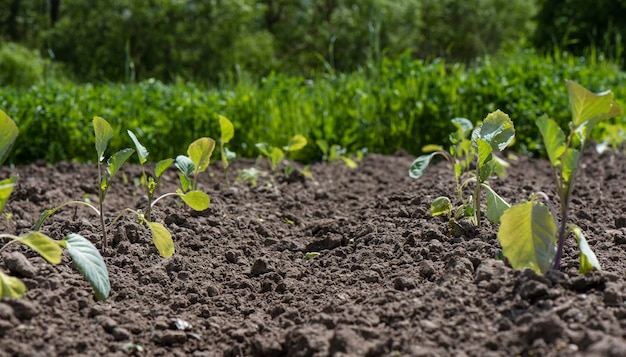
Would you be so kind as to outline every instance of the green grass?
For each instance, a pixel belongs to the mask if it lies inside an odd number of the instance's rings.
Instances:
[[[311,79],[273,74],[258,83],[243,79],[219,89],[205,89],[194,83],[163,84],[157,81],[146,81],[136,84],[81,85],[54,83],[22,89],[0,88],[0,107],[18,123],[20,134],[10,160],[17,165],[43,159],[52,163],[63,160],[91,161],[95,159],[91,119],[97,115],[106,118],[117,131],[110,148],[114,150],[132,145],[124,131],[132,129],[146,147],[151,148],[150,160],[154,161],[184,152],[188,144],[200,136],[219,138],[218,113],[227,116],[235,125],[235,137],[228,146],[240,156],[258,156],[254,143],[264,142],[282,147],[295,134],[302,134],[312,143],[319,138],[346,147],[350,153],[365,147],[369,152],[392,153],[401,149],[417,155],[422,146],[429,143],[446,144],[447,136],[452,130],[450,118],[465,117],[474,122],[482,120],[489,112],[500,109],[510,115],[517,128],[516,149],[523,152],[541,152],[539,134],[533,122],[540,116],[549,112],[563,127],[570,120],[565,79],[571,79],[594,91],[613,90],[618,101],[626,100],[625,74],[614,64],[596,59],[592,61],[565,55],[558,59],[540,56],[530,52],[522,52],[501,61],[484,57],[472,66],[449,63],[439,60],[424,62],[404,57],[397,60],[383,60],[381,64],[350,74],[322,75]],[[319,160],[322,152],[310,144],[295,157],[302,161]],[[624,118],[616,121],[624,126]]]

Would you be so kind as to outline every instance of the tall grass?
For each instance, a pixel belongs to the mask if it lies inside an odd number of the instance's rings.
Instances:
[[[346,147],[350,152],[366,147],[370,152],[391,153],[401,149],[416,155],[426,143],[445,143],[451,128],[449,120],[455,117],[465,117],[477,123],[494,109],[501,109],[511,116],[517,128],[517,149],[524,152],[537,152],[541,149],[534,121],[546,112],[563,125],[570,120],[564,79],[572,79],[595,91],[613,89],[618,99],[626,99],[626,89],[622,85],[626,76],[617,66],[600,58],[592,60],[565,55],[559,58],[539,56],[527,50],[504,59],[483,58],[471,66],[446,62],[442,60],[416,61],[407,56],[396,60],[382,59],[380,63],[349,74],[321,74],[314,78],[292,77],[273,73],[259,82],[241,78],[220,88],[206,89],[199,84],[182,82],[168,85],[152,80],[131,84],[80,85],[51,83],[26,89],[0,88],[0,107],[18,122],[20,134],[11,159],[18,164],[43,159],[49,162],[64,160],[90,161],[94,159],[91,120],[96,114],[105,118],[119,131],[110,146],[114,149],[130,146],[124,130],[132,128],[151,151],[153,160],[173,156],[184,151],[189,142],[200,136],[219,137],[218,113],[227,116],[235,126],[235,137],[229,145],[241,156],[257,156],[255,143],[263,141],[282,146],[296,133],[303,134],[311,143],[318,139]],[[296,157],[304,162],[319,159],[322,152],[310,145]]]

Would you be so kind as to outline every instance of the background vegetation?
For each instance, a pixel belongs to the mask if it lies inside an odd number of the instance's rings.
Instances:
[[[91,118],[96,115],[106,117],[118,130],[112,148],[131,146],[124,130],[132,128],[151,151],[154,159],[173,156],[184,151],[188,143],[200,136],[219,137],[217,114],[227,115],[235,124],[236,133],[230,147],[240,155],[257,156],[255,143],[263,141],[282,146],[295,133],[304,134],[311,143],[320,138],[353,151],[365,148],[371,152],[391,153],[401,149],[417,154],[425,143],[446,144],[452,117],[466,117],[477,123],[489,112],[499,108],[512,116],[518,130],[516,150],[533,154],[541,151],[534,120],[547,112],[563,125],[569,120],[564,79],[570,78],[595,91],[614,89],[617,99],[625,99],[622,34],[626,29],[620,20],[626,6],[626,0],[600,0],[593,2],[566,0],[157,0],[140,1],[124,0],[0,0],[0,105],[17,123],[21,131],[11,159],[14,164],[44,159],[51,163],[63,160],[93,161]],[[623,138],[624,118],[618,118],[594,133],[597,140],[611,139],[616,146]],[[312,162],[323,156],[313,143],[295,158]]]

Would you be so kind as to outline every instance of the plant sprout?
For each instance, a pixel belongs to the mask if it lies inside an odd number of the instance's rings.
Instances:
[[[224,116],[220,115],[218,116],[221,134],[220,143],[220,151],[222,164],[226,180],[227,186],[230,187],[230,184],[227,173],[227,170],[229,166],[229,162],[236,158],[236,154],[228,149],[225,145],[234,137],[234,127],[230,120]]]

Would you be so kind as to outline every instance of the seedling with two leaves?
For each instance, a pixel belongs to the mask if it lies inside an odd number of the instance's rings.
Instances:
[[[322,139],[319,139],[315,141],[316,144],[322,152],[323,156],[323,160],[331,163],[338,160],[342,160],[347,167],[352,168],[357,168],[358,166],[357,162],[363,158],[363,151],[357,151],[357,159],[356,161],[352,159],[346,155],[346,149],[339,145],[335,144],[329,145],[327,141]]]
[[[0,239],[10,239],[10,241],[0,248],[0,254],[11,246],[18,243],[26,245],[52,264],[59,264],[62,260],[63,247],[66,249],[76,268],[91,285],[98,300],[105,300],[110,294],[110,283],[106,266],[100,253],[90,241],[77,234],[69,234],[62,240],[55,240],[37,231],[32,231],[20,236],[9,234],[0,234]],[[18,134],[17,126],[4,112],[0,110],[0,165],[4,162]],[[10,276],[0,271],[0,299],[7,297],[23,297],[26,290],[25,286],[18,278]],[[0,212],[2,211],[16,184],[17,177],[10,178],[0,181]]]
[[[123,211],[130,212],[136,215],[141,224],[145,223],[150,229],[155,247],[162,257],[166,258],[174,254],[174,244],[171,234],[163,224],[152,221],[152,209],[157,202],[164,198],[173,196],[181,198],[183,202],[196,211],[206,210],[210,204],[210,199],[207,194],[197,189],[197,178],[198,174],[205,171],[208,167],[210,159],[215,147],[215,140],[206,137],[198,139],[189,145],[187,152],[188,156],[180,155],[175,159],[164,159],[155,164],[154,175],[147,175],[145,165],[149,152],[139,141],[134,133],[128,129],[128,134],[135,145],[142,170],[141,184],[146,188],[148,203],[145,213],[128,208]],[[169,192],[154,198],[162,176],[165,171],[173,162],[179,170],[179,176],[181,187],[174,192]],[[121,215],[112,222],[116,221]]]
[[[228,172],[229,162],[236,158],[236,153],[232,152],[225,146],[234,136],[234,127],[231,121],[224,116],[220,115],[218,116],[221,134],[220,143],[220,152],[222,164],[224,171],[226,182],[228,187],[230,187],[230,183],[228,177]]]
[[[507,114],[498,110],[486,116],[482,124],[474,128],[472,122],[464,118],[458,118],[452,119],[452,124],[456,127],[456,131],[449,136],[451,146],[447,152],[441,146],[427,145],[423,150],[431,153],[416,158],[410,166],[409,175],[416,179],[422,176],[432,159],[436,156],[442,156],[453,164],[457,197],[455,206],[450,198],[445,196],[437,197],[432,203],[430,209],[432,216],[439,216],[444,215],[448,217],[453,230],[459,229],[458,220],[468,217],[471,223],[479,226],[481,219],[481,198],[483,188],[486,195],[486,217],[493,223],[498,224],[501,215],[509,206],[489,185],[487,180],[495,174],[502,176],[508,164],[496,155],[510,145],[514,138],[515,132],[513,123]],[[470,184],[474,184],[473,193],[464,198],[464,191]]]
[[[599,122],[620,115],[623,109],[614,101],[614,95],[610,91],[595,94],[575,82],[567,81],[568,92],[572,119],[569,125],[570,132],[567,136],[554,120],[544,116],[538,119],[536,123],[541,133],[547,154],[552,167],[560,204],[560,222],[545,193],[537,193],[532,195],[529,201],[511,207],[505,211],[501,218],[501,223],[498,233],[498,238],[503,249],[502,253],[512,267],[518,269],[530,268],[537,273],[545,273],[552,269],[558,270],[560,265],[566,238],[571,235],[576,239],[580,253],[579,273],[585,273],[594,269],[601,270],[599,262],[586,240],[581,228],[569,222],[569,208],[581,155],[593,129]],[[542,197],[548,205],[540,201]]]

